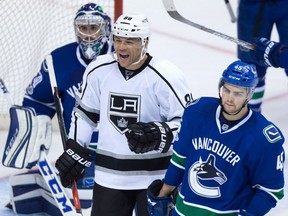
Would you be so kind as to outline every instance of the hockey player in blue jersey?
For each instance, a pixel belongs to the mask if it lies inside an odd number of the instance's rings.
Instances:
[[[252,43],[254,37],[264,37],[270,40],[273,28],[276,30],[279,37],[281,43],[288,44],[288,33],[287,29],[288,25],[288,15],[287,11],[288,5],[288,0],[240,0],[238,8],[237,33],[239,39]],[[263,100],[265,92],[265,79],[267,70],[267,66],[256,64],[255,65],[258,73],[259,81],[256,87],[255,92],[252,98],[249,103],[251,108],[257,111],[261,111],[261,107]],[[253,59],[252,59],[248,49],[238,46],[238,58],[243,61],[249,63],[254,63]],[[286,75],[288,76],[288,70],[285,68]]]
[[[264,215],[272,208],[276,206],[277,201],[284,196],[284,177],[283,170],[285,153],[283,148],[284,138],[279,128],[258,112],[252,111],[248,104],[258,80],[255,66],[240,61],[236,61],[229,65],[223,73],[219,83],[219,98],[202,97],[194,101],[185,109],[177,140],[174,144],[172,158],[164,179],[152,182],[148,188],[147,196],[150,215],[168,215],[171,200],[170,193],[181,184],[172,215],[182,215],[213,216],[220,215],[231,216],[235,215],[260,216]]]
[[[67,134],[70,126],[72,110],[75,104],[75,95],[82,79],[82,77],[87,66],[91,61],[96,59],[100,55],[105,54],[110,52],[111,47],[109,42],[109,38],[111,30],[111,22],[110,18],[103,10],[101,6],[94,3],[89,3],[84,5],[78,10],[74,19],[74,28],[77,41],[70,43],[58,48],[51,52],[59,93],[61,99],[63,110],[63,116]],[[44,60],[39,71],[27,88],[22,106],[35,110],[37,116],[46,116],[46,121],[50,121],[54,116],[56,111],[50,85],[50,80],[48,75],[46,62]],[[14,210],[19,213],[34,213],[42,210],[47,213],[54,216],[60,214],[60,211],[55,210],[55,206],[46,201],[39,198],[39,203],[45,202],[48,206],[41,208],[31,208],[27,207],[28,202],[36,198],[31,197],[14,203]],[[92,194],[94,170],[92,167],[86,170],[84,178],[78,181],[78,189],[91,189],[90,193]],[[29,159],[25,159],[25,168],[31,168],[36,164],[39,157],[40,147],[35,144],[35,150]],[[98,136],[98,132],[96,130],[92,135],[90,148],[96,148]],[[27,192],[27,188],[17,185],[13,185],[14,196],[22,190]],[[91,196],[87,201],[82,207],[86,208],[91,206]],[[25,175],[22,174],[22,179],[30,179],[29,174]],[[38,129],[45,124],[38,121]],[[8,142],[15,137],[8,137]],[[30,178],[35,178],[34,172]],[[46,148],[49,148],[50,143],[48,142]],[[37,189],[37,187],[32,187],[30,184],[30,188]],[[36,202],[30,202],[33,206]],[[53,143],[59,145],[63,145],[60,143]]]
[[[276,41],[271,41],[266,38],[255,38],[254,40],[255,50],[250,50],[251,53],[251,57],[255,60],[258,65],[262,65],[264,67],[273,67],[277,68],[279,67],[284,68],[288,71],[288,46],[284,44],[275,42]]]

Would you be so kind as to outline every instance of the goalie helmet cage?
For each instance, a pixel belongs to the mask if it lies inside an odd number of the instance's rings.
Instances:
[[[10,91],[10,93],[16,104],[21,104],[24,94],[26,88],[38,71],[42,62],[46,55],[56,48],[76,40],[74,31],[73,20],[78,9],[85,3],[93,2],[102,6],[104,11],[114,20],[123,13],[123,0],[0,0],[0,18],[1,22],[0,29],[1,34],[0,41],[0,78],[2,78]],[[8,129],[9,125],[9,105],[1,92],[0,97],[0,129]]]

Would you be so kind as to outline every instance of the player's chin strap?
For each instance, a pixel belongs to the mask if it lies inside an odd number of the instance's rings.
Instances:
[[[139,63],[139,62],[143,60],[143,59],[146,55],[147,51],[147,49],[144,44],[142,47],[140,58],[135,62],[130,65],[135,65]],[[111,53],[112,57],[118,62],[118,60],[117,55],[115,51],[114,51],[112,52]]]
[[[132,65],[136,65],[137,64],[141,61],[142,61],[146,54],[147,50],[147,47],[146,49],[145,45],[142,46],[141,54],[139,60],[133,63],[132,64]]]
[[[137,61],[131,64],[131,65],[135,65],[139,63],[139,62],[143,60],[146,55],[147,51],[147,45],[146,45],[148,42],[148,38],[147,38],[143,41],[145,42],[140,42],[142,43],[141,45],[142,47],[140,57]],[[117,55],[115,51],[114,51],[112,52],[111,53],[112,57],[117,61],[118,61]],[[113,38],[111,38],[111,41],[113,41]]]

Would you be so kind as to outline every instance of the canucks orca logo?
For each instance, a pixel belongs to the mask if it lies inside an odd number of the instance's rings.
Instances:
[[[221,192],[219,187],[217,186],[207,186],[208,184],[210,185],[214,185],[219,184],[221,185],[227,181],[227,178],[224,173],[219,170],[215,165],[216,159],[214,155],[210,154],[205,162],[202,162],[201,158],[189,168],[188,180],[191,190],[200,196],[211,198],[216,198],[221,196]],[[205,185],[206,182],[206,187]]]

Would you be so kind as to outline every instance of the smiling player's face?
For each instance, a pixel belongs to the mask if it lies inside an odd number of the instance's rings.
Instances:
[[[147,58],[143,58],[139,63],[133,64],[138,61],[141,57],[141,54],[143,47],[141,44],[141,39],[139,38],[130,38],[120,37],[114,36],[114,47],[117,57],[119,64],[123,67],[129,70],[135,70],[141,67],[145,61],[146,59]]]

